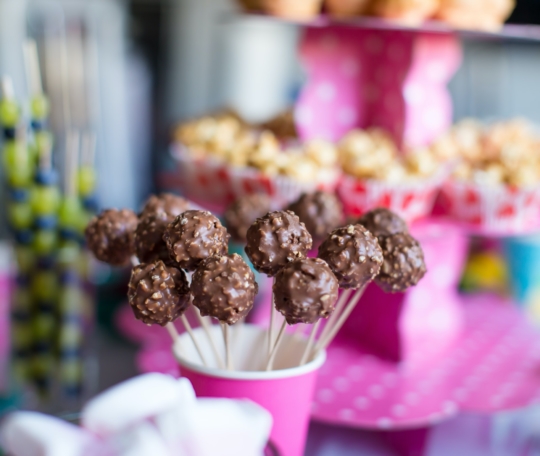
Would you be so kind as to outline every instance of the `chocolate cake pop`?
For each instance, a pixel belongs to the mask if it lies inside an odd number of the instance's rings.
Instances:
[[[337,279],[325,261],[317,258],[302,258],[285,265],[276,275],[273,287],[275,307],[285,318],[289,325],[301,323],[312,324],[321,318],[327,318],[333,311],[338,295],[339,284]]]
[[[296,214],[315,240],[319,241],[323,240],[330,231],[341,225],[343,218],[343,208],[341,203],[334,193],[319,191],[312,193],[305,193],[295,202],[290,205],[288,209]]]
[[[374,278],[378,274],[383,261],[383,255],[376,238],[361,225],[356,224],[339,228],[331,232],[319,248],[318,257],[326,261],[338,280],[340,288],[349,289],[358,289]]]
[[[141,217],[158,212],[163,212],[170,215],[172,219],[189,209],[189,201],[179,196],[169,193],[162,193],[162,194],[150,196],[145,203],[141,212]]]
[[[128,299],[136,318],[149,325],[154,324],[164,326],[181,316],[190,304],[189,286],[184,272],[176,268],[168,267],[161,261],[157,262],[137,265],[133,269],[128,288]]]
[[[366,213],[361,216],[356,223],[357,223],[363,226],[376,237],[378,238],[399,233],[408,233],[408,228],[406,223],[400,216],[386,208],[377,208]]]
[[[124,265],[129,262],[135,250],[134,241],[134,236],[138,221],[136,214],[133,211],[125,209],[120,210],[112,209],[108,209],[93,218],[89,223],[85,231],[85,237],[87,245],[97,259],[106,263],[116,266]]]
[[[225,224],[234,241],[245,243],[247,231],[251,225],[257,218],[261,217],[270,211],[270,198],[264,194],[252,194],[240,198],[233,202],[227,209],[224,214]]]
[[[269,213],[255,221],[248,230],[245,251],[256,270],[271,277],[275,276],[280,269],[288,263],[300,258],[304,258],[312,245],[312,238],[305,226],[292,211],[276,211]]]
[[[163,237],[165,230],[169,224],[175,218],[164,212],[158,211],[156,212],[143,213],[140,218],[135,233],[135,247],[136,255],[142,263],[149,263],[161,260],[168,266],[178,266],[170,256],[169,251]]]
[[[258,288],[253,272],[247,263],[237,254],[210,257],[201,263],[193,275],[191,287],[194,305],[200,310],[202,316],[210,316],[230,325],[234,324],[247,315],[252,308]]]
[[[189,210],[176,217],[172,223],[168,225],[163,236],[172,259],[176,261],[180,267],[189,271],[195,270],[200,263],[205,259],[211,256],[226,254],[228,249],[228,241],[230,236],[217,218],[208,211]]]
[[[418,241],[407,233],[400,233],[392,235],[381,237],[380,244],[384,257],[384,261],[381,267],[380,272],[375,281],[381,289],[387,292],[403,292],[408,288],[417,284],[426,272],[426,268],[422,249]]]

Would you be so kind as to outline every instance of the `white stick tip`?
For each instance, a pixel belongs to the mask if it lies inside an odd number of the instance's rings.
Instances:
[[[2,96],[6,99],[13,99],[15,95],[13,83],[13,82],[10,76],[6,75],[2,76],[0,84],[1,84]]]

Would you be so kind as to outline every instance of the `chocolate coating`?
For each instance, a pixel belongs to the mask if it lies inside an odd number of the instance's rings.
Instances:
[[[134,241],[135,231],[139,220],[133,211],[125,209],[120,210],[112,209],[102,211],[99,215],[92,218],[85,231],[85,237],[87,245],[97,259],[106,263],[116,266],[124,265],[128,263],[135,250]]]
[[[228,241],[230,236],[217,218],[208,211],[189,210],[176,217],[172,223],[168,225],[163,236],[170,254],[180,267],[189,271],[195,270],[200,263],[205,259],[212,256],[226,254],[228,249]]]
[[[340,288],[349,289],[357,289],[374,279],[378,273],[383,262],[383,255],[376,238],[361,225],[356,224],[338,228],[329,235],[319,248],[318,257],[326,261],[338,280]]]
[[[270,211],[270,198],[264,194],[253,194],[239,198],[228,207],[224,214],[225,225],[234,240],[238,242],[246,242],[246,235],[249,228],[257,218],[261,217]]]
[[[189,209],[189,201],[179,196],[169,193],[164,193],[157,195],[153,195],[148,198],[144,205],[141,213],[141,217],[158,212],[163,212],[170,215],[172,219]]]
[[[341,203],[334,193],[319,191],[312,193],[305,193],[295,202],[290,205],[288,209],[296,214],[315,240],[320,241],[324,239],[331,231],[342,224],[343,218],[343,208]]]
[[[161,259],[167,266],[178,266],[170,256],[169,251],[163,237],[164,232],[169,224],[175,218],[165,212],[151,212],[149,213],[143,213],[140,218],[135,233],[135,247],[136,255],[142,263],[151,263]]]
[[[408,233],[408,228],[406,222],[399,216],[395,213],[385,208],[378,208],[368,212],[361,216],[356,223],[362,225],[376,237],[386,236],[401,233]]]
[[[167,267],[161,260],[155,263],[141,264],[133,268],[128,290],[128,299],[136,318],[149,325],[156,324],[163,326],[173,321],[183,314],[188,307],[190,302],[189,286],[184,271],[175,268]]]
[[[305,226],[294,213],[287,211],[276,211],[269,213],[255,221],[248,230],[245,251],[257,271],[272,277],[276,275],[280,268],[297,259],[305,257],[312,246],[312,238]]]
[[[247,263],[237,254],[211,257],[202,262],[193,275],[191,287],[194,305],[198,308],[203,316],[210,316],[231,325],[247,315],[252,308],[258,288],[253,272]]]
[[[304,323],[310,324],[314,323],[320,318],[328,318],[334,310],[338,294],[339,285],[337,279],[326,262],[318,258],[302,258],[285,265],[276,275],[273,287],[275,307],[285,318],[289,325]]]
[[[380,243],[384,257],[384,261],[379,274],[375,280],[379,287],[388,292],[403,292],[408,288],[417,284],[426,272],[426,268],[422,249],[418,241],[407,233],[399,233],[393,235],[382,237]]]

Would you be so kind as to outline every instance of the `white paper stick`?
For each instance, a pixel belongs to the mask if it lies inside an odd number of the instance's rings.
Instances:
[[[230,338],[229,325],[225,323],[220,323],[222,329],[224,340],[226,356],[226,360],[227,370],[233,370],[233,366],[231,350]]]
[[[271,298],[270,318],[270,322],[268,330],[267,341],[267,355],[269,358],[272,350],[273,342],[273,335],[275,320],[274,301],[274,297],[273,292]]]
[[[179,335],[177,330],[173,323],[171,322],[165,326],[165,327],[170,335],[174,344],[178,339]]]
[[[195,347],[199,355],[204,366],[208,365],[205,359],[202,351],[200,348],[199,344],[198,344],[194,335],[190,324],[185,315],[183,314],[180,318],[186,330],[190,336]]]
[[[8,76],[3,76],[1,80],[1,86],[2,98],[9,100],[10,100],[14,99],[15,95],[15,93],[12,79]]]
[[[308,358],[311,353],[313,346],[315,340],[316,334],[321,323],[321,319],[320,319],[314,324],[309,337],[308,342],[303,354],[300,362],[300,366],[304,365],[308,359]]]
[[[367,285],[365,285],[359,289],[358,289],[339,318],[337,322],[333,327],[326,339],[320,341],[320,343],[316,349],[316,353],[315,356],[317,356],[319,352],[327,348],[333,340],[343,325],[362,296],[365,289]]]
[[[322,332],[316,345],[315,350],[319,348],[321,343],[325,340],[335,324],[341,313],[353,290],[351,289],[344,290],[336,303],[334,311],[327,321],[325,326]]]
[[[37,47],[36,42],[31,39],[27,39],[23,44],[23,51],[25,66],[27,81],[30,95],[39,95],[43,93],[42,86],[41,75]]]
[[[211,348],[218,365],[222,369],[226,367],[220,355],[210,330],[210,324],[206,318],[201,315],[199,309],[193,305],[194,312],[204,332],[208,339]]]
[[[273,368],[273,363],[281,342],[285,331],[286,324],[286,320],[284,320],[281,327],[279,332],[275,343],[271,353],[268,360],[266,367],[266,371],[271,371]]]

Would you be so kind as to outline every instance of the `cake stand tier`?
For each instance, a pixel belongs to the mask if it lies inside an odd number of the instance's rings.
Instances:
[[[339,336],[329,348],[327,361],[320,373],[313,408],[313,419],[338,425],[371,429],[404,429],[428,426],[462,412],[490,413],[527,406],[540,400],[540,333],[528,323],[520,311],[512,303],[490,295],[463,296],[465,322],[462,336],[443,354],[433,352],[428,344],[403,363],[387,362],[366,353],[353,341]]]

